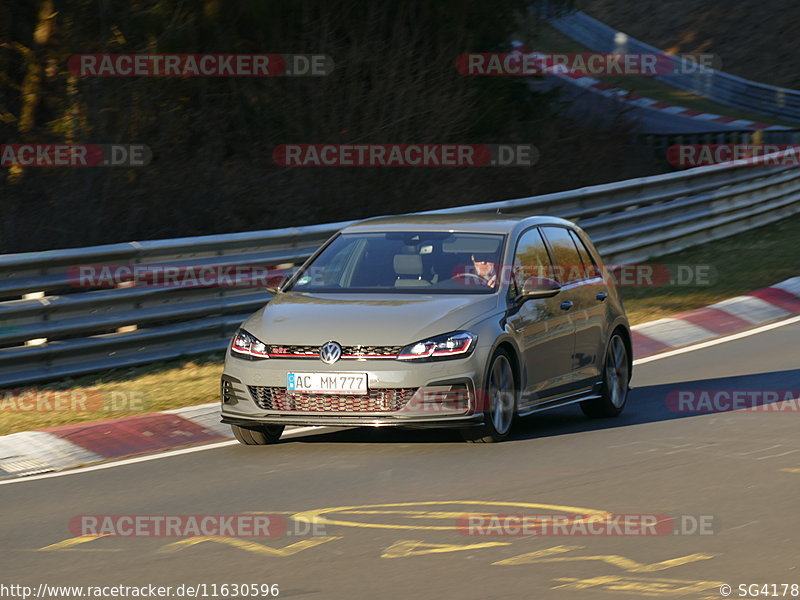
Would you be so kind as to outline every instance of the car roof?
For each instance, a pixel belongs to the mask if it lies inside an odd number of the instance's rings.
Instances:
[[[394,231],[423,230],[495,233],[506,233],[536,225],[555,225],[574,226],[574,224],[561,218],[548,216],[534,216],[490,213],[430,213],[426,214],[411,214],[372,218],[352,224],[343,229],[344,233]]]

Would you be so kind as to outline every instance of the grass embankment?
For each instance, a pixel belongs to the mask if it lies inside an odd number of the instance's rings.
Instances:
[[[712,276],[708,285],[679,285],[655,287],[624,287],[620,289],[631,324],[647,322],[711,304],[727,298],[763,288],[800,274],[800,214],[779,222],[720,240],[687,249],[683,251],[650,259],[647,263],[668,265],[709,266]]]
[[[708,285],[680,285],[652,287],[619,287],[632,324],[642,323],[704,306],[737,295],[767,286],[800,274],[800,251],[797,246],[800,235],[800,214],[778,223],[672,254],[652,258],[648,264],[707,266],[713,275]],[[219,377],[222,369],[220,353],[183,361],[174,361],[76,378],[31,388],[33,392],[67,390],[71,394],[84,392],[89,397],[112,398],[113,392],[123,399],[143,399],[143,406],[134,410],[84,412],[68,411],[14,411],[0,405],[0,434],[4,434],[79,422],[84,422],[182,407],[217,401]],[[0,392],[0,404],[4,398]]]

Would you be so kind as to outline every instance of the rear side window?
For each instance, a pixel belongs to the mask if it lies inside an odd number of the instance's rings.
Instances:
[[[582,263],[587,278],[600,277],[601,275],[600,270],[582,240],[574,231],[570,231],[570,234],[576,247]]]
[[[556,280],[563,285],[586,278],[582,260],[570,233],[566,228],[558,227],[543,227],[542,231],[550,246],[552,253],[552,260]]]

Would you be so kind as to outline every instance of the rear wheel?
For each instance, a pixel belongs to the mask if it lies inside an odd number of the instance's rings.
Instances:
[[[631,374],[627,348],[621,336],[615,332],[609,342],[605,358],[600,398],[586,401],[580,403],[581,409],[587,417],[597,418],[617,417],[622,412],[626,403],[629,389],[629,383]]]
[[[237,440],[244,445],[263,445],[274,444],[278,442],[284,429],[284,426],[254,426],[250,428],[241,427],[237,425],[231,425],[232,432]]]
[[[484,392],[488,407],[484,414],[484,424],[478,427],[461,430],[465,441],[489,443],[502,441],[508,436],[516,410],[517,400],[517,388],[513,370],[510,359],[505,351],[501,350],[495,354],[491,360]]]

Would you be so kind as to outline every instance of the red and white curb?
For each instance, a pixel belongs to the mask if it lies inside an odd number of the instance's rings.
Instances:
[[[0,436],[0,479],[57,471],[97,462],[227,440],[232,438],[229,426],[219,423],[219,403],[210,403],[173,410],[92,423],[84,423]],[[795,277],[767,288],[732,298],[686,313],[633,327],[634,358],[642,358],[684,346],[728,335],[800,313],[800,277]]]
[[[80,466],[91,463],[176,448],[225,440],[232,438],[229,426],[219,423],[219,403],[210,403],[202,405],[167,411],[90,423],[60,426],[39,431],[21,432],[0,437],[0,479],[5,477],[30,475]]]
[[[761,122],[752,121],[710,113],[671,104],[636,94],[628,90],[615,87],[589,75],[570,71],[565,66],[546,66],[540,62],[543,71],[552,76],[574,85],[637,107],[658,111],[663,113],[696,120],[717,123],[721,123],[734,129],[768,130],[786,130],[790,127]],[[528,49],[518,41],[512,43],[518,52],[531,55],[537,58],[544,58],[545,55]]]
[[[800,277],[795,277],[767,288],[732,298],[689,312],[632,327],[634,352],[635,358],[640,358],[679,347],[708,340],[740,331],[765,323],[800,313]]]

